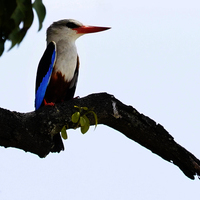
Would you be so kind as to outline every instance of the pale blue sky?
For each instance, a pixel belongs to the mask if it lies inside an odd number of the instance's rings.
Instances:
[[[200,91],[200,4],[198,0],[184,1],[177,0],[159,1],[137,1],[133,0],[115,1],[107,0],[103,1],[87,0],[69,1],[63,0],[53,1],[45,0],[47,14],[42,31],[37,32],[39,22],[35,18],[33,26],[20,46],[4,54],[0,59],[1,72],[0,77],[1,93],[0,106],[14,111],[29,112],[34,110],[34,101],[35,79],[37,66],[46,46],[45,37],[46,28],[54,21],[66,18],[73,18],[89,25],[111,26],[112,29],[104,32],[83,36],[76,41],[81,63],[80,73],[76,95],[83,96],[97,92],[109,92],[126,104],[131,105],[141,112],[164,126],[175,139],[179,143],[200,158],[200,138],[199,134],[200,120]],[[45,199],[52,200],[57,199],[84,200],[89,199],[102,200],[129,200],[133,199],[142,200],[192,199],[197,198],[200,184],[199,180],[191,181],[174,165],[165,161],[153,153],[127,138],[120,133],[104,126],[99,126],[94,130],[92,126],[87,134],[81,135],[79,130],[69,130],[69,140],[64,141],[66,150],[59,154],[50,154],[44,160],[32,154],[15,149],[8,149],[0,148],[1,161],[0,174],[0,199],[5,200],[26,200]]]

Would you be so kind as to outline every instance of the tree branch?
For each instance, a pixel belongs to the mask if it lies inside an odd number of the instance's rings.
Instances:
[[[103,124],[121,132],[129,138],[140,144],[166,160],[173,163],[179,167],[187,177],[194,179],[195,174],[196,175],[200,176],[200,161],[196,157],[174,141],[174,138],[159,124],[158,124],[148,117],[141,114],[131,106],[125,105],[113,96],[106,93],[101,93],[97,94],[93,94],[86,97],[65,102],[58,104],[54,107],[46,106],[35,112],[25,113],[12,112],[1,108],[0,111],[0,145],[6,147],[13,147],[34,153],[41,157],[44,157],[51,152],[53,146],[52,135],[60,131],[63,126],[66,125],[70,128],[74,128],[76,125],[71,122],[71,115],[78,110],[73,106],[84,106],[92,109],[98,115],[98,124]],[[92,125],[94,125],[95,121],[92,114],[88,116],[88,117]]]

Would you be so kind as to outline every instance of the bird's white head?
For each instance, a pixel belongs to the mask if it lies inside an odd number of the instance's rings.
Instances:
[[[71,19],[63,19],[65,20],[60,20],[56,22],[53,23],[47,30],[47,43],[52,42],[50,41],[55,41],[56,43],[61,40],[66,40],[74,42],[77,38],[85,34],[90,33],[98,32],[110,29],[110,27],[104,27],[92,26],[88,26],[84,25],[78,21]]]

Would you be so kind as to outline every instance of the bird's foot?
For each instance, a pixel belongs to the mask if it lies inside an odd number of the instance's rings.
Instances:
[[[44,100],[44,105],[47,106],[47,105],[51,106],[55,106],[55,102],[54,104],[53,102],[47,103],[45,99]]]

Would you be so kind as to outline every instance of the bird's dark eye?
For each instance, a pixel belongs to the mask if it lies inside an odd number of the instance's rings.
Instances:
[[[69,28],[78,28],[80,26],[72,22],[69,22],[65,25]]]

